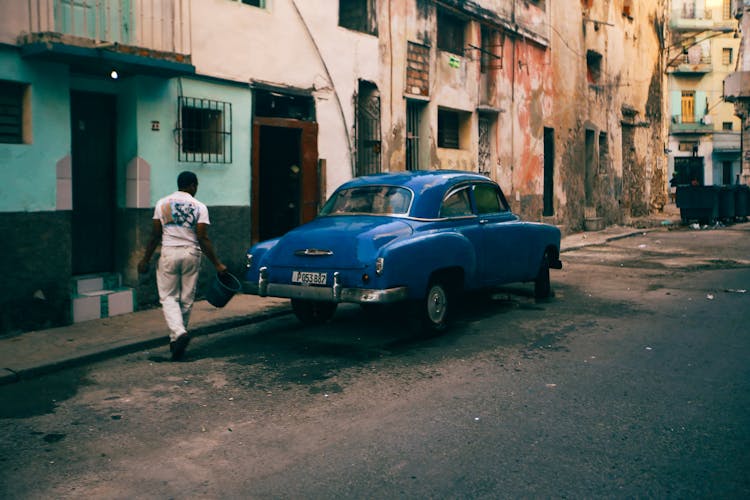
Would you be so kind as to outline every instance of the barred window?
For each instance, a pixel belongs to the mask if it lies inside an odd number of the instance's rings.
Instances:
[[[27,86],[16,82],[0,81],[0,143],[20,144],[24,142],[24,129],[23,125],[24,117],[24,96]]]
[[[179,161],[186,162],[215,163],[232,163],[232,138],[231,103],[217,101],[206,99],[185,97],[179,96],[179,113],[178,135],[179,143]]]

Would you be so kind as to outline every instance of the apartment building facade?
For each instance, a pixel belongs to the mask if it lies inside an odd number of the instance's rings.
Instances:
[[[669,27],[670,41],[667,60],[670,130],[669,145],[670,179],[675,178],[674,184],[726,185],[738,183],[741,170],[741,121],[735,116],[732,104],[724,100],[723,81],[735,69],[740,45],[737,22],[732,14],[730,0],[723,0],[715,2],[698,0],[673,1]]]

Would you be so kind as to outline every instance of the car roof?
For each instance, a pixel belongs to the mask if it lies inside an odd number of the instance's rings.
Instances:
[[[418,218],[436,218],[443,198],[447,191],[456,185],[465,182],[492,182],[488,177],[475,173],[457,170],[418,170],[367,175],[355,178],[341,185],[339,189],[344,189],[372,185],[404,186],[414,192],[414,198],[409,215]]]

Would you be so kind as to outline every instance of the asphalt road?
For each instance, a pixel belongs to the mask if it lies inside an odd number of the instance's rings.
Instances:
[[[557,296],[540,304],[533,300],[529,284],[466,300],[450,332],[428,339],[411,330],[400,314],[367,315],[355,307],[342,307],[330,324],[314,329],[302,328],[290,317],[199,338],[189,347],[186,363],[169,363],[166,350],[144,352],[42,378],[0,387],[0,498],[474,498],[573,497],[750,498],[750,311],[750,228],[744,225],[711,231],[667,230],[563,254],[565,269],[551,273]]]

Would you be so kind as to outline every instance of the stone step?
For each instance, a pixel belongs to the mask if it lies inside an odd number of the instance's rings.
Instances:
[[[74,323],[96,319],[100,319],[133,312],[135,301],[135,289],[121,286],[121,276],[116,273],[104,273],[100,274],[84,275],[74,277],[72,283],[72,317]]]
[[[72,294],[76,295],[99,290],[112,289],[122,287],[122,281],[119,273],[99,273],[95,274],[90,274],[74,276],[72,279]]]

